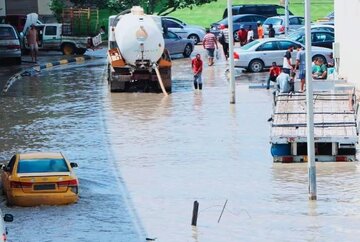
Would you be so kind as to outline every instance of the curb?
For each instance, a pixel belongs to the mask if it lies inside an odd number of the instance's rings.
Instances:
[[[17,73],[11,77],[9,79],[4,86],[4,87],[1,93],[3,94],[6,93],[13,83],[18,80],[25,76],[30,76],[34,74],[34,71],[39,72],[43,69],[50,68],[56,66],[75,62],[78,63],[86,61],[86,60],[95,59],[95,57],[87,56],[84,56],[80,57],[76,57],[68,59],[64,59],[57,61],[55,61],[31,67],[25,70],[21,71]]]

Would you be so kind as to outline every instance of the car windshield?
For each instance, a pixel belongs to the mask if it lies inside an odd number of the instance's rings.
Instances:
[[[15,33],[11,27],[0,27],[0,40],[3,40],[16,39],[16,37]]]
[[[300,31],[292,32],[292,33],[288,35],[288,39],[290,39],[296,41],[302,37],[304,33],[304,31],[298,30]]]
[[[69,170],[65,160],[60,158],[61,159],[34,159],[20,160],[18,164],[17,173],[32,173],[53,172],[68,172]]]
[[[263,23],[267,25],[271,24],[276,25],[281,25],[282,23],[282,19],[278,18],[269,18]]]
[[[260,42],[257,40],[255,40],[241,47],[242,50],[248,50],[252,47],[258,44]]]

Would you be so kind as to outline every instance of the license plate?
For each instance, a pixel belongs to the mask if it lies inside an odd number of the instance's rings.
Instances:
[[[54,190],[55,188],[55,184],[42,184],[38,185],[34,185],[34,190]]]

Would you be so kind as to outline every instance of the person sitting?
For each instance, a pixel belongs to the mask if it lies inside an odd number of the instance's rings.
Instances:
[[[315,62],[315,64],[312,68],[312,77],[315,79],[327,79],[327,68],[324,62],[321,58],[317,58]]]
[[[292,81],[289,74],[283,69],[279,76],[276,79],[276,88],[277,92],[282,93],[290,93],[292,90],[293,89],[291,83],[292,85]]]
[[[269,89],[270,87],[270,81],[272,82],[276,82],[276,78],[280,75],[281,71],[280,67],[279,66],[278,67],[276,62],[272,62],[272,66],[269,71],[269,77],[267,81],[267,85],[266,89]]]

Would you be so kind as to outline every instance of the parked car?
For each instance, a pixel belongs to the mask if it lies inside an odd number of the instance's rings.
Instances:
[[[263,23],[266,19],[266,17],[260,15],[252,14],[243,14],[239,15],[234,15],[233,18],[234,39],[234,40],[239,42],[237,32],[243,24],[247,30],[250,25],[254,32],[254,38],[257,38],[257,30],[256,32],[257,26],[257,22],[259,21]],[[222,26],[228,27],[228,18],[219,21],[215,23],[211,24],[211,28],[210,31],[217,36],[219,35]]]
[[[332,25],[315,24],[312,24],[311,27],[311,31],[315,31],[313,30],[320,31],[326,31],[334,33],[335,29],[336,28]],[[300,33],[304,33],[305,31],[305,27],[302,27],[298,29],[291,33],[291,34],[295,34],[295,33],[299,34]]]
[[[328,48],[332,49],[333,48],[333,44],[335,39],[334,34],[333,32],[325,31],[312,30],[311,33],[311,42],[312,46],[316,46]],[[288,36],[288,38],[294,41],[301,42],[299,43],[305,44],[305,33],[303,32],[299,32],[301,33],[294,33]]]
[[[0,211],[0,232],[2,236],[1,237],[0,241],[7,241],[7,236],[8,232],[7,228],[4,223],[5,222],[12,222],[13,220],[13,215],[11,214],[5,214],[3,217],[3,214],[1,210]]]
[[[285,16],[273,16],[275,17],[271,17],[267,18],[263,24],[264,32],[265,35],[268,35],[269,31],[269,25],[272,24],[276,35],[280,35],[285,33]],[[304,26],[305,21],[303,17],[297,16],[289,16],[289,31],[298,29],[299,28],[303,26]]]
[[[300,46],[305,47],[301,43],[294,41],[285,39],[277,38],[264,38],[266,39],[255,40],[245,45],[240,48],[235,48],[236,54],[239,55],[239,59],[235,59],[235,66],[246,69],[253,72],[260,72],[266,67],[270,67],[274,61],[280,66],[282,66],[283,62],[284,55],[289,46],[299,47]],[[312,59],[315,59],[317,57],[322,59],[325,64],[330,61],[330,55],[333,51],[327,48],[317,47],[312,47]],[[296,63],[295,62],[297,52],[295,48],[292,55],[292,63]]]
[[[165,42],[165,48],[169,51],[170,55],[179,54],[183,54],[184,57],[189,57],[191,54],[194,48],[194,44],[193,40],[183,38],[170,31],[166,31],[163,35]]]
[[[0,58],[11,58],[15,60],[17,64],[21,64],[21,50],[20,39],[14,27],[8,24],[0,24]]]
[[[79,182],[72,168],[77,167],[77,163],[70,163],[62,153],[48,153],[39,152],[35,153],[15,154],[7,164],[3,165],[1,175],[3,193],[6,195],[8,205],[26,206],[49,205],[60,205],[73,203],[78,200],[78,190]]]
[[[232,8],[232,13],[233,15],[246,14],[256,14],[261,15],[267,17],[282,15],[285,15],[285,8],[282,6],[274,4],[245,4],[241,5],[233,5]],[[223,18],[225,18],[228,16],[227,9],[226,7],[223,14]],[[293,15],[291,11],[289,11],[289,15]]]
[[[162,17],[162,25],[169,30],[185,39],[190,39],[194,41],[194,44],[197,44],[202,41],[206,33],[205,28],[204,28],[200,26],[192,25],[188,25],[185,23],[181,21],[179,21],[172,17],[171,17],[166,16]]]

